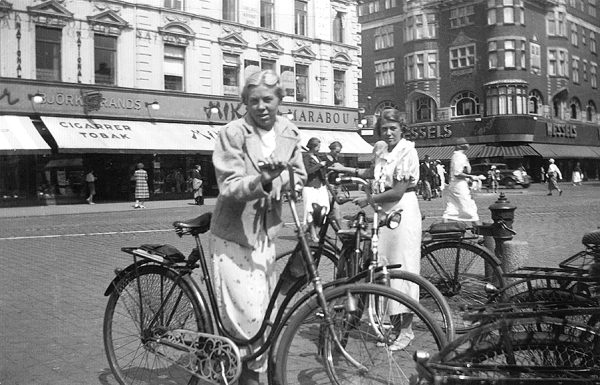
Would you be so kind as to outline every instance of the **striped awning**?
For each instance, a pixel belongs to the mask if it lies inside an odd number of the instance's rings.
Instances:
[[[543,157],[546,158],[571,158],[575,159],[592,158],[590,159],[600,158],[600,147],[588,146],[566,145],[540,143],[532,143],[531,147]]]
[[[420,159],[423,159],[427,155],[429,155],[430,159],[435,160],[449,160],[452,156],[455,146],[441,146],[437,147],[417,147],[417,151]]]
[[[466,155],[470,158],[521,158],[525,156],[539,156],[539,154],[532,148],[528,145],[487,145],[474,148],[470,148]]]

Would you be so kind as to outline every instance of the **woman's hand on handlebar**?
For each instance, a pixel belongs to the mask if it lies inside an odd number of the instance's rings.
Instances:
[[[369,202],[367,197],[358,197],[353,200],[353,203],[357,205],[361,208],[363,208],[369,205]]]

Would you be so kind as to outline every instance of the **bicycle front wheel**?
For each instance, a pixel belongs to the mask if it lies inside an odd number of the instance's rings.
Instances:
[[[137,268],[137,274],[132,272],[124,276],[117,284],[109,299],[105,313],[103,335],[106,354],[112,371],[121,385],[180,384],[196,385],[199,380],[181,367],[178,363],[186,366],[189,362],[188,356],[182,351],[154,342],[172,330],[179,329],[207,332],[211,332],[212,326],[204,321],[199,303],[187,281],[177,279],[178,275],[174,272],[161,266],[153,265],[145,265]]]
[[[496,258],[483,247],[470,243],[458,241],[445,241],[427,244],[422,248],[421,259],[421,276],[431,281],[446,298],[453,312],[455,328],[457,333],[465,332],[476,326],[471,323],[463,320],[462,316],[466,306],[482,305],[488,302],[488,295],[485,290],[486,284],[491,283],[498,288],[504,288],[504,281],[501,268]]]
[[[349,284],[325,290],[326,307],[332,319],[334,335],[331,330],[325,323],[322,309],[315,296],[292,317],[281,338],[277,354],[278,359],[275,371],[275,383],[280,385],[297,384],[395,384],[409,384],[410,377],[416,374],[416,367],[412,357],[416,350],[439,351],[446,342],[444,333],[428,312],[416,302],[401,292],[380,285],[366,284]],[[412,323],[408,325],[403,322],[402,329],[393,321],[398,315],[393,312],[400,306],[408,313],[412,313]],[[402,349],[397,343],[402,335],[408,332],[413,336],[411,343]],[[352,360],[356,360],[364,368],[359,368],[348,360],[340,351],[340,346],[348,353]],[[339,340],[341,345],[337,345],[334,338]]]

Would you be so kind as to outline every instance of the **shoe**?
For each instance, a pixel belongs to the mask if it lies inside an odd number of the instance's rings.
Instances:
[[[547,196],[551,196],[552,194],[553,193],[548,193]]]
[[[95,202],[89,201],[88,200],[88,204],[93,205],[95,204]]]
[[[141,206],[137,204],[133,206],[135,209],[141,208],[139,207]]]
[[[391,351],[396,351],[406,349],[411,343],[415,338],[414,333],[410,330],[403,330],[397,338],[391,344],[388,342],[377,342],[377,347],[387,347]]]
[[[561,196],[563,191],[561,189],[559,192],[559,196]]]

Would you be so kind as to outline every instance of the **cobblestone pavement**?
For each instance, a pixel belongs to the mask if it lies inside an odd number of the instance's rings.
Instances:
[[[102,344],[102,324],[106,298],[102,295],[113,275],[114,267],[125,267],[131,261],[119,248],[144,243],[169,243],[186,252],[191,249],[192,239],[178,238],[169,227],[174,220],[191,218],[211,209],[212,200],[208,199],[205,207],[192,206],[187,201],[149,202],[146,210],[133,210],[130,203],[116,203],[46,207],[0,208],[0,247],[3,264],[0,274],[0,384],[5,385],[30,384],[41,385],[114,384],[115,380],[110,373]],[[590,182],[578,187],[563,183],[564,195],[546,196],[545,185],[534,185],[528,189],[503,190],[510,202],[517,206],[514,228],[518,234],[515,239],[529,242],[528,265],[553,266],[566,257],[582,249],[580,241],[583,234],[600,227],[600,182]],[[420,202],[426,225],[440,218],[443,208],[441,199]],[[490,221],[488,206],[497,199],[498,195],[481,192],[475,195],[482,221]],[[280,251],[293,247],[293,228],[289,225],[284,228],[277,246]],[[357,211],[351,204],[342,208],[343,213]]]

